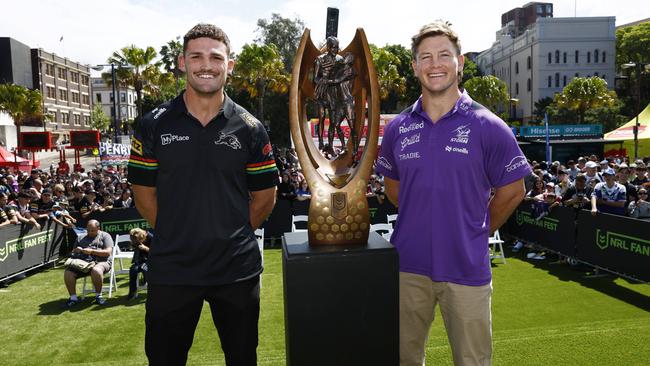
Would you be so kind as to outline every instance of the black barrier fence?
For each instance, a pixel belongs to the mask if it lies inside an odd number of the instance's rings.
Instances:
[[[114,238],[118,234],[128,234],[132,228],[140,228],[147,229],[151,227],[135,208],[120,208],[118,209],[113,209],[102,212],[94,212],[87,218],[83,219],[79,213],[74,213],[72,214],[77,220],[76,226],[85,228],[88,220],[93,219],[97,220],[100,224],[100,229],[108,233]]]
[[[572,257],[580,261],[626,277],[646,282],[650,282],[650,222],[627,217],[598,213],[595,217],[587,210],[577,211],[571,208],[557,207],[541,219],[535,219],[531,203],[522,203],[500,230],[502,234],[532,243],[567,256]]]
[[[54,261],[69,250],[66,233],[64,228],[52,222],[47,222],[40,230],[31,225],[11,225],[0,228],[0,280],[4,280],[31,269],[36,268]]]

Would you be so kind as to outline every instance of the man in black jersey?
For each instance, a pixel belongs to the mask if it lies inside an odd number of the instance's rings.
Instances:
[[[215,25],[198,24],[185,35],[183,53],[179,58],[179,68],[187,74],[187,89],[176,99],[155,109],[140,120],[134,134],[129,163],[129,174],[137,209],[156,231],[148,260],[148,286],[145,346],[150,365],[185,365],[204,300],[210,304],[213,320],[219,334],[227,365],[256,365],[257,327],[259,315],[259,276],[262,271],[261,258],[253,232],[273,210],[278,174],[269,139],[263,125],[224,93],[224,84],[235,63],[229,58],[230,45],[227,35]],[[186,191],[201,193],[201,198],[189,200],[178,194],[178,181],[184,181]]]

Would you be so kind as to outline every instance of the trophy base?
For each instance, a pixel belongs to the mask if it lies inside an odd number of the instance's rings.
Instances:
[[[393,246],[376,233],[372,232],[366,245],[342,246],[309,246],[306,232],[294,232],[283,235],[283,270],[286,349],[287,365],[297,366],[334,365],[340,366],[351,365],[397,365],[399,361],[399,267],[397,252]]]

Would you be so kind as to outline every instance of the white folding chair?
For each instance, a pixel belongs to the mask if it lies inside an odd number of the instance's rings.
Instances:
[[[370,231],[372,232],[376,232],[383,236],[385,239],[390,241],[390,238],[393,232],[393,226],[390,224],[384,223],[381,223],[377,224],[371,224],[370,227]]]
[[[296,216],[292,216],[292,232],[305,232],[308,230],[306,229],[297,229],[296,227],[296,223],[302,223],[304,222],[306,227],[308,220],[308,216],[306,215],[294,215]]]
[[[496,230],[493,236],[489,237],[490,259],[502,259],[502,263],[506,265],[505,253],[503,249],[503,245],[504,241],[500,239],[500,235],[498,230]]]
[[[258,229],[254,232],[260,252],[262,263],[262,267],[264,264],[264,229],[262,228]],[[262,279],[260,275],[260,289],[262,285]]]
[[[120,268],[115,274],[121,274],[130,273],[128,268],[125,269],[122,260],[125,259],[133,260],[134,251],[122,251],[119,246],[119,242],[120,243],[128,242],[130,246],[130,234],[117,234],[115,239],[114,246],[116,253],[114,256],[114,260],[119,260],[119,264]]]
[[[109,282],[108,286],[104,285],[103,284],[101,292],[108,292],[108,297],[111,298],[113,291],[117,289],[114,264],[115,264],[114,259],[116,254],[117,246],[114,244],[111,257],[109,260],[110,264],[109,278]],[[90,293],[95,293],[95,290],[91,280],[90,283],[90,289],[87,289],[88,279],[90,275],[84,277],[83,285],[81,294],[81,298],[84,298],[85,294]]]
[[[390,215],[387,215],[387,223],[390,224],[394,227],[395,224],[397,220],[398,214],[394,214]]]

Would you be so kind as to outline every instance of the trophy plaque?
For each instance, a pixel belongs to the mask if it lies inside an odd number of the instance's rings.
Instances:
[[[312,42],[309,29],[305,29],[293,65],[289,105],[291,134],[302,170],[311,192],[311,200],[308,213],[308,245],[345,245],[366,244],[368,240],[370,219],[366,190],[373,163],[376,157],[379,126],[379,90],[376,74],[367,40],[363,29],[358,28],[353,40],[344,50],[340,51],[337,37],[328,36],[324,47],[320,51]],[[309,103],[318,110],[318,147],[312,137],[307,112]],[[347,124],[349,135],[346,141],[342,124]],[[335,141],[340,143],[340,148],[334,148]]]

